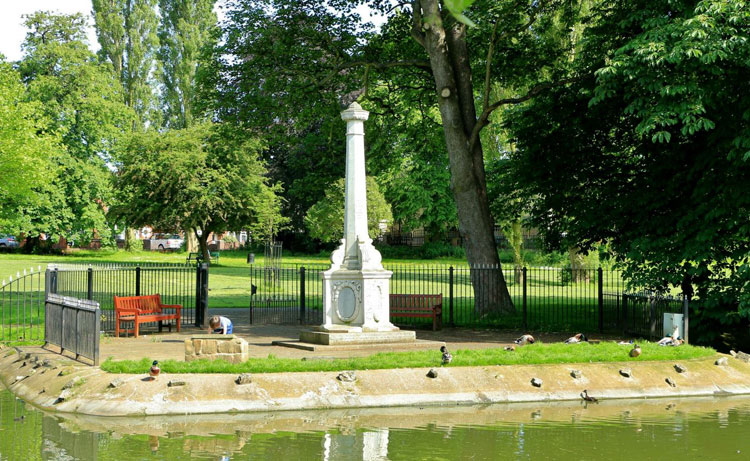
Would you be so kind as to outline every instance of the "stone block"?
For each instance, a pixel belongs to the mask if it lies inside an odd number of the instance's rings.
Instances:
[[[193,338],[192,340],[194,349],[194,354],[199,355],[201,354],[202,342],[202,340]]]
[[[187,339],[184,341],[185,345],[185,354],[186,356],[195,354],[194,353],[193,339]]]
[[[217,352],[223,354],[230,354],[236,351],[234,349],[234,345],[233,341],[217,341]]]
[[[201,355],[212,355],[217,353],[217,341],[213,340],[202,340],[201,345],[200,351]]]

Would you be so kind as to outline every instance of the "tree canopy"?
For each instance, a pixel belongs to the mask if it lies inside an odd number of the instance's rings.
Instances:
[[[116,188],[120,204],[111,210],[114,217],[138,225],[148,225],[164,230],[194,229],[205,260],[208,260],[207,240],[210,233],[219,233],[233,229],[248,229],[256,240],[273,234],[275,227],[283,224],[276,187],[268,184],[265,166],[257,156],[262,146],[258,140],[232,127],[219,124],[203,123],[181,130],[172,130],[162,133],[151,131],[134,135],[124,149],[118,169]]]
[[[46,118],[39,101],[30,101],[27,94],[19,73],[0,57],[0,172],[0,221],[4,228],[18,229],[17,208],[19,204],[31,202],[35,197],[34,185],[48,181],[54,176],[54,172],[50,167],[50,155],[59,148],[59,138],[53,133],[46,129]]]
[[[742,89],[750,72],[750,18],[745,1],[645,1],[628,2],[602,1],[594,8],[575,63],[586,76],[567,88],[554,89],[508,115],[508,126],[517,139],[513,170],[517,187],[532,200],[532,220],[551,241],[580,244],[586,249],[598,242],[608,242],[633,286],[667,292],[675,286],[690,297],[694,292],[700,299],[690,326],[698,326],[704,340],[715,341],[719,332],[747,323],[750,313],[748,258],[750,247],[750,96]]]
[[[311,237],[327,243],[337,242],[342,238],[344,231],[345,178],[341,178],[331,185],[327,190],[324,198],[310,208],[305,217],[305,224]],[[367,207],[368,231],[371,238],[376,238],[381,232],[381,225],[390,225],[393,219],[391,208],[379,188],[377,183],[373,177],[368,176],[366,185],[367,191]]]

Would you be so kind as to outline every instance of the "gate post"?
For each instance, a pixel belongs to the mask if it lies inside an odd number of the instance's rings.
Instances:
[[[452,327],[456,326],[455,325],[454,320],[454,267],[450,265],[449,270],[449,322]]]
[[[523,328],[525,332],[528,328],[527,315],[527,268],[524,266],[522,269],[522,277],[523,281],[522,290],[522,297],[523,319]]]
[[[598,322],[599,332],[602,333],[604,328],[603,298],[603,270],[600,266],[597,270],[598,284]]]
[[[649,302],[650,306],[649,310],[650,332],[650,339],[654,339],[656,335],[656,296],[653,294],[649,296]]]
[[[90,265],[87,272],[87,299],[92,301],[93,297],[93,269]]]
[[[196,265],[196,309],[195,326],[201,328],[204,326],[208,305],[208,263],[200,263]]]
[[[135,271],[135,296],[140,296],[141,288],[141,269],[139,265],[137,265]]]
[[[689,297],[684,294],[683,305],[683,339],[686,345],[688,343],[688,329],[689,307]]]
[[[299,271],[300,279],[300,289],[299,293],[300,299],[300,324],[304,325],[306,322],[305,312],[306,308],[305,303],[305,267],[301,266]]]

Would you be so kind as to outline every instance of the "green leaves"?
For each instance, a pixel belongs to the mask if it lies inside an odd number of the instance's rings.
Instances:
[[[326,243],[336,242],[342,238],[344,230],[345,179],[341,178],[334,183],[326,190],[325,197],[310,208],[305,217],[305,224],[311,237]],[[371,238],[376,238],[381,232],[380,225],[389,226],[393,220],[390,206],[385,199],[373,177],[367,176],[367,205],[368,229]]]
[[[0,61],[0,172],[0,221],[5,217],[10,219],[2,228],[20,229],[15,211],[18,204],[32,203],[35,197],[34,185],[48,181],[55,175],[50,166],[50,157],[60,149],[58,136],[46,129],[48,121],[44,114],[42,105],[37,101],[28,101],[28,95],[21,81],[21,76],[7,63]]]
[[[512,175],[530,200],[531,221],[546,234],[546,241],[590,247],[599,242],[608,242],[631,285],[666,292],[676,289],[701,300],[693,332],[704,341],[721,341],[720,333],[747,332],[749,322],[746,294],[750,249],[750,139],[748,119],[750,100],[745,89],[750,71],[747,43],[750,38],[750,18],[745,1],[706,0],[696,8],[694,2],[641,0],[626,3],[605,0],[594,12],[575,63],[580,70],[596,70],[593,77],[535,99],[529,106],[510,113],[510,128],[518,140],[517,150],[512,156]]]
[[[277,188],[268,184],[265,166],[258,156],[262,146],[257,140],[238,128],[226,125],[201,124],[184,130],[171,130],[164,133],[150,132],[134,135],[126,147],[116,185],[120,204],[112,209],[112,217],[137,225],[148,225],[165,230],[179,230],[200,229],[205,233],[244,229],[250,230],[255,238],[261,238],[276,230],[283,221],[280,215]]]
[[[443,0],[444,5],[451,13],[456,20],[468,26],[473,27],[477,25],[462,13],[471,6],[476,0]]]

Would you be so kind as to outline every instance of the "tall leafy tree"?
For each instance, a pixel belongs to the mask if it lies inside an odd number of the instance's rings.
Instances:
[[[750,69],[750,16],[746,2],[737,0],[665,1],[640,1],[629,2],[603,1],[592,11],[592,26],[587,28],[576,62],[589,76],[566,89],[555,89],[510,116],[510,127],[518,141],[515,172],[518,183],[533,198],[532,217],[550,239],[562,239],[564,244],[579,244],[585,249],[601,241],[609,243],[633,285],[665,292],[678,286],[686,296],[699,296],[690,325],[704,342],[719,343],[723,332],[743,332],[733,339],[746,338],[750,314],[750,136],[750,97],[744,89]]]
[[[19,204],[30,203],[37,199],[34,185],[50,181],[55,175],[50,166],[50,158],[59,148],[59,139],[50,129],[40,101],[30,101],[20,75],[15,69],[0,56],[0,172],[0,226],[5,230],[20,231],[20,220],[17,212]]]
[[[259,141],[234,127],[205,123],[181,130],[171,130],[161,133],[150,131],[135,135],[128,144],[121,158],[116,184],[116,189],[121,204],[111,210],[114,216],[137,225],[150,225],[163,229],[194,229],[204,258],[208,260],[207,240],[210,233],[220,233],[227,230],[245,228],[250,230],[255,238],[261,238],[275,231],[274,227],[282,223],[277,187],[269,185],[266,175],[266,169],[258,154],[261,148]]]
[[[305,223],[311,236],[324,242],[329,243],[337,242],[342,238],[344,226],[345,178],[340,178],[326,192],[325,198],[311,207],[305,217]],[[367,176],[367,210],[368,230],[371,237],[377,237],[380,233],[381,224],[389,225],[393,218],[390,206],[381,192],[374,177]]]
[[[158,45],[157,29],[158,21],[156,10],[157,0],[92,0],[96,32],[101,47],[100,54],[103,59],[109,60],[124,89],[123,101],[137,113],[138,119],[132,127],[142,129],[152,115],[154,92],[150,81],[154,66],[154,61]]]
[[[160,48],[158,54],[161,66],[162,106],[164,113],[164,123],[169,127],[184,128],[192,124],[195,116],[194,111],[196,92],[195,77],[202,49],[210,43],[216,23],[216,16],[213,12],[214,0],[159,0],[160,20],[159,30]]]
[[[230,2],[229,22],[224,29],[224,45],[219,53],[226,57],[215,86],[224,112],[230,116],[263,117],[271,113],[271,119],[292,125],[297,116],[287,117],[288,112],[303,113],[338,96],[346,103],[377,82],[390,81],[393,74],[400,77],[395,88],[406,89],[410,86],[429,87],[430,105],[437,107],[448,154],[452,189],[457,211],[459,230],[464,238],[468,261],[472,264],[499,265],[487,195],[481,132],[493,111],[505,105],[524,102],[551,87],[567,82],[566,64],[573,49],[569,27],[577,21],[577,2],[528,0],[480,1],[462,13],[477,25],[471,29],[455,19],[439,0],[416,0],[406,3],[375,0],[368,3],[388,16],[389,33],[376,37],[361,22],[353,7],[362,2],[351,0],[331,0],[327,2],[236,0]],[[513,307],[501,270],[490,279],[473,281],[478,301],[475,308],[483,314],[513,311]],[[500,82],[514,95],[498,100],[488,98],[492,82]],[[283,35],[273,42],[264,32],[270,28],[283,29]],[[474,78],[481,75],[482,88],[474,88]],[[264,97],[274,102],[257,104]]]
[[[80,15],[59,15],[46,12],[37,12],[27,17],[26,24],[29,29],[23,47],[25,54],[18,68],[27,86],[27,98],[42,104],[46,129],[59,135],[62,149],[52,152],[53,167],[59,174],[50,183],[36,183],[39,200],[22,205],[23,231],[32,238],[42,233],[85,241],[95,236],[106,238],[111,234],[105,214],[107,204],[111,198],[111,173],[107,166],[118,142],[124,135],[133,118],[132,113],[122,102],[122,89],[107,64],[100,64],[85,42],[85,19]]]

